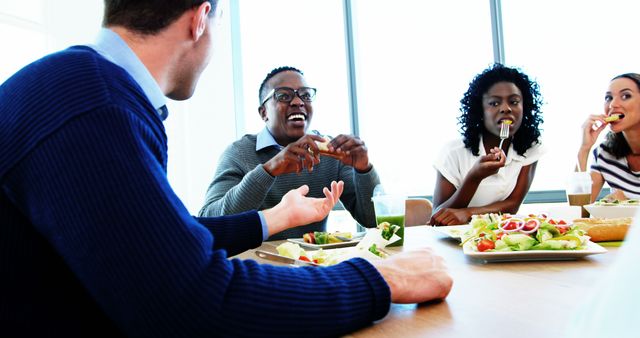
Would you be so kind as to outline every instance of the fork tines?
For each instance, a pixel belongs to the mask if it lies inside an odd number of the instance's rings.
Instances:
[[[509,137],[509,130],[510,124],[506,123],[503,122],[501,125],[500,134],[499,136],[501,140],[500,141],[499,148],[502,149],[503,141]]]

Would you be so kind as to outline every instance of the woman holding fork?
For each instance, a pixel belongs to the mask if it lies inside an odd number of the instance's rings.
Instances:
[[[519,208],[534,178],[537,161],[543,153],[540,140],[541,133],[539,127],[543,121],[541,109],[542,99],[537,83],[521,71],[497,63],[475,76],[461,101],[459,123],[461,128],[462,138],[445,145],[434,165],[437,171],[437,178],[433,201],[435,211],[430,220],[431,225],[451,225],[468,223],[472,215],[492,212],[515,213]]]

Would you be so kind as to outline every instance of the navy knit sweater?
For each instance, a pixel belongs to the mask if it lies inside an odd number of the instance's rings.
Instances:
[[[331,268],[290,268],[261,265],[253,261],[230,260],[226,257],[259,245],[262,239],[258,213],[253,211],[234,216],[211,218],[193,218],[172,190],[166,178],[167,151],[166,136],[161,121],[139,86],[126,72],[87,47],[73,47],[67,50],[48,56],[26,67],[0,86],[0,330],[13,336],[66,337],[115,336],[166,337],[236,336],[333,336],[350,332],[385,316],[390,304],[389,288],[377,271],[365,260],[352,260]]]

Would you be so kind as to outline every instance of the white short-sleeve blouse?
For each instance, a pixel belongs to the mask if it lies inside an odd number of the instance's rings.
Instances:
[[[486,178],[481,182],[468,207],[473,207],[484,206],[495,202],[504,200],[509,196],[516,186],[518,176],[523,166],[529,165],[537,161],[544,154],[544,149],[540,143],[538,143],[529,148],[523,156],[517,154],[512,145],[510,145],[507,155],[505,166],[495,174]],[[479,148],[479,156],[474,156],[469,149],[465,148],[462,138],[447,143],[441,150],[439,155],[434,164],[434,168],[445,178],[454,185],[456,189],[459,189],[467,174],[470,170],[477,162],[480,156],[487,155],[481,137]]]

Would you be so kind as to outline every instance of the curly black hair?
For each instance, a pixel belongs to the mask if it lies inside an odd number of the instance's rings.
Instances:
[[[540,142],[541,133],[539,126],[543,121],[541,109],[543,101],[538,84],[518,69],[507,67],[497,62],[474,77],[460,102],[461,106],[460,110],[462,114],[457,118],[466,148],[470,149],[473,155],[478,156],[480,138],[484,130],[484,111],[482,103],[482,96],[495,84],[499,82],[509,82],[515,84],[522,93],[523,97],[523,123],[514,136],[512,143],[515,151],[522,156],[533,145]]]
[[[299,74],[304,76],[304,73],[300,70],[296,68],[289,66],[283,66],[275,68],[269,72],[262,82],[259,88],[259,102],[263,102],[264,98],[264,97],[267,93],[266,86],[267,82],[276,75],[282,72],[287,71],[293,71],[299,73]]]
[[[632,153],[631,149],[629,145],[622,132],[615,133],[610,131],[606,136],[606,138],[602,144],[602,148],[613,155],[617,158],[621,158],[626,156]],[[636,85],[640,92],[640,74],[634,73],[626,73],[614,77],[611,81],[622,78],[626,78],[632,80]]]

